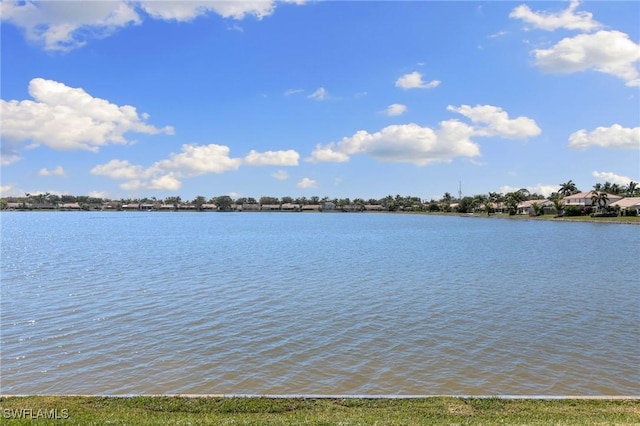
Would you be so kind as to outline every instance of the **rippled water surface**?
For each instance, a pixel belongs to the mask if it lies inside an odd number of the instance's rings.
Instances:
[[[7,394],[123,394],[180,393],[235,394],[361,394],[640,395],[640,284],[638,268],[640,226],[387,214],[251,213],[23,213],[2,213],[1,342],[1,392]]]

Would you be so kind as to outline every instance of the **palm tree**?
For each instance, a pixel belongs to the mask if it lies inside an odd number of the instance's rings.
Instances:
[[[556,211],[556,217],[560,217],[562,213],[563,203],[561,195],[557,192],[553,192],[548,198],[553,204]]]
[[[558,193],[564,197],[579,192],[576,186],[572,181],[573,180],[569,180],[568,182],[560,184],[560,188],[558,192]]]
[[[633,181],[629,181],[631,182],[626,186],[626,195],[629,196],[635,196],[635,195],[639,188],[638,187],[638,183]]]
[[[593,205],[597,205],[597,209],[599,209],[602,207],[606,206],[606,205],[608,201],[608,196],[606,192],[596,192],[592,195],[591,199]]]

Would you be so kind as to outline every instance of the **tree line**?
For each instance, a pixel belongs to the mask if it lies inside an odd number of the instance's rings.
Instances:
[[[48,205],[55,206],[76,203],[84,210],[98,209],[106,203],[115,203],[121,206],[135,204],[174,206],[177,210],[179,206],[187,205],[201,211],[206,205],[215,205],[218,210],[230,210],[235,205],[276,205],[293,204],[302,206],[332,204],[338,209],[350,206],[352,210],[364,209],[366,205],[382,206],[386,211],[418,211],[471,213],[481,211],[491,214],[499,206],[503,206],[509,214],[515,214],[519,203],[530,200],[550,200],[557,212],[563,211],[563,197],[580,192],[573,180],[559,184],[559,190],[546,197],[523,188],[518,190],[505,193],[492,192],[455,198],[448,191],[439,199],[424,200],[417,196],[388,195],[380,199],[348,198],[334,198],[314,196],[308,197],[284,197],[262,196],[258,199],[251,197],[240,197],[235,199],[228,195],[221,195],[208,198],[200,194],[190,201],[177,196],[171,196],[161,199],[154,197],[113,199],[96,197],[42,193],[34,194],[26,193],[24,197],[4,197],[0,200],[3,210],[10,203],[20,203],[24,205]],[[594,191],[594,204],[605,204],[609,194],[627,197],[640,196],[640,188],[637,182],[631,181],[627,186],[608,182],[595,184],[591,190]],[[536,210],[536,203],[531,206]]]

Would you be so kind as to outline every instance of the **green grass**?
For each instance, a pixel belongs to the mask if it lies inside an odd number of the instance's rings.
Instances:
[[[640,425],[640,399],[523,399],[439,397],[396,399],[338,398],[194,397],[159,396],[113,397],[46,396],[0,397],[0,424],[126,425],[359,425],[556,425]],[[32,417],[45,412],[66,419],[14,419],[25,410]]]

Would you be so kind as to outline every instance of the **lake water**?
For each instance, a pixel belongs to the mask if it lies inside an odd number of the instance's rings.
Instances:
[[[393,214],[273,213],[15,213],[1,214],[1,393],[6,394],[273,394],[390,395],[640,395],[640,274],[639,270],[640,226]]]

